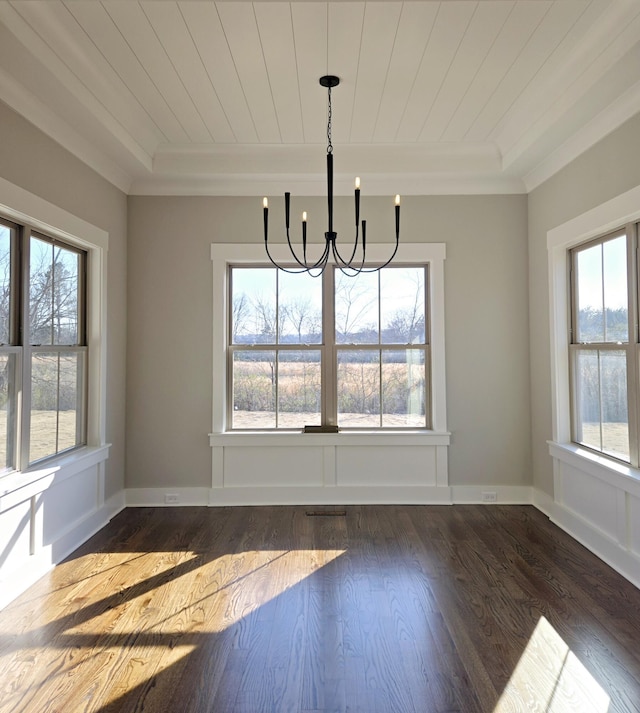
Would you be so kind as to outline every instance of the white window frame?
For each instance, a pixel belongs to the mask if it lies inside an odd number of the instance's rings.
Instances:
[[[108,235],[105,231],[4,179],[0,178],[0,214],[10,221],[27,226],[34,230],[83,250],[87,253],[86,325],[86,347],[90,357],[87,362],[86,445],[36,463],[20,471],[15,471],[0,478],[0,510],[12,501],[11,493],[21,489],[21,496],[37,481],[59,475],[62,471],[70,475],[85,467],[102,462],[107,459],[109,446],[106,442],[106,329],[107,322],[106,299]],[[43,486],[38,484],[36,489],[41,490]]]
[[[571,421],[571,402],[568,318],[570,306],[569,274],[567,263],[570,249],[618,229],[623,226],[640,220],[640,185],[598,206],[547,232],[549,291],[552,418],[552,438],[549,442],[550,455],[572,465],[583,463],[594,476],[608,481],[622,479],[622,483],[629,479],[640,480],[640,469],[631,466],[572,442]]]
[[[637,302],[636,267],[636,224],[631,223],[595,239],[582,242],[567,251],[568,255],[570,302],[569,313],[570,335],[569,341],[570,365],[569,370],[570,376],[572,424],[571,428],[572,442],[583,445],[576,435],[579,429],[578,412],[580,395],[577,383],[578,375],[577,359],[579,354],[591,353],[598,355],[611,351],[623,352],[625,357],[627,390],[626,399],[628,414],[627,424],[628,432],[629,458],[625,459],[620,453],[619,461],[638,467],[638,452],[636,395],[638,391],[638,360],[636,356],[638,351],[636,306]],[[628,334],[626,342],[605,341],[583,342],[579,341],[578,328],[578,312],[577,299],[579,295],[577,257],[583,251],[604,244],[613,238],[624,238],[626,248],[627,270],[627,318]],[[585,442],[584,447],[616,459],[616,456]]]
[[[213,392],[212,439],[217,435],[229,437],[247,435],[247,431],[235,432],[227,429],[227,402],[228,394],[227,363],[227,321],[229,317],[228,300],[228,269],[230,265],[240,266],[265,262],[264,246],[260,244],[212,243],[211,248],[211,257],[213,268]],[[444,321],[444,263],[446,252],[445,243],[409,243],[400,245],[395,260],[398,264],[429,265],[428,303],[430,307],[431,346],[431,430],[417,429],[409,433],[429,435],[447,435]],[[394,247],[386,244],[371,244],[367,250],[367,256],[372,262],[385,260]],[[291,257],[287,245],[270,245],[270,252],[276,261],[285,262]],[[396,433],[382,429],[367,431],[381,437],[393,437]],[[262,438],[284,435],[273,432],[260,431],[255,434]],[[288,432],[295,439],[306,438],[303,434]],[[346,432],[333,435],[334,439],[350,435]]]

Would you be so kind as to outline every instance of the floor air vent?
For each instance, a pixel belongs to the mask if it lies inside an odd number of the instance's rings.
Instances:
[[[347,515],[345,510],[314,510],[312,511],[306,511],[306,516],[339,516],[343,517]]]

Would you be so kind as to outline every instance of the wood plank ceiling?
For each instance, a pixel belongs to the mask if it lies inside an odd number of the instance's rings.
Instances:
[[[297,181],[297,192],[321,193],[326,129],[326,91],[317,84],[321,74],[337,74],[342,82],[333,92],[333,130],[339,191],[349,190],[354,173],[367,177],[370,193],[385,193],[391,183],[403,193],[518,192],[528,190],[640,109],[640,3],[635,0],[456,0],[413,2],[234,2],[147,0],[1,0],[0,5],[0,95],[4,101],[118,185],[133,194],[154,192],[252,194]]]

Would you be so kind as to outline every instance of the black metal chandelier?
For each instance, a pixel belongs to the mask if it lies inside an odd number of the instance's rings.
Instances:
[[[337,234],[333,226],[333,162],[331,89],[339,85],[340,79],[336,76],[328,75],[320,78],[318,83],[328,89],[327,149],[328,230],[325,234],[325,245],[321,256],[315,261],[309,261],[307,255],[307,212],[302,212],[302,254],[301,259],[292,246],[290,231],[290,193],[285,191],[285,225],[287,242],[295,264],[293,268],[283,267],[274,260],[269,252],[268,237],[268,198],[263,198],[264,230],[265,249],[269,259],[273,265],[284,272],[295,273],[306,272],[315,277],[320,276],[324,271],[331,256],[335,264],[345,275],[354,276],[363,272],[375,272],[389,264],[395,256],[399,246],[400,196],[395,195],[395,248],[387,261],[380,265],[373,267],[366,267],[366,220],[360,221],[360,179],[356,176],[355,183],[355,239],[350,257],[346,260],[341,254],[337,246]],[[360,256],[357,256],[361,229],[361,245]]]

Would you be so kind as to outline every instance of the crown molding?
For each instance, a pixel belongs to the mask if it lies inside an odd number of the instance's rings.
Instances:
[[[41,101],[0,68],[0,97],[11,109],[21,115],[37,128],[96,172],[123,192],[128,193],[132,182],[131,175],[120,166],[72,128],[67,122],[52,111]]]
[[[527,192],[532,191],[561,170],[627,121],[640,112],[640,80],[573,135],[542,161],[524,175],[522,180]]]
[[[319,174],[228,174],[211,177],[163,177],[141,178],[133,181],[129,193],[133,195],[220,196],[254,196],[282,194],[287,191],[299,196],[326,196],[326,176]],[[368,196],[417,195],[474,195],[519,194],[526,193],[525,185],[519,177],[494,174],[363,174],[361,178],[363,199]],[[353,191],[353,176],[334,175],[334,195],[351,195]]]

